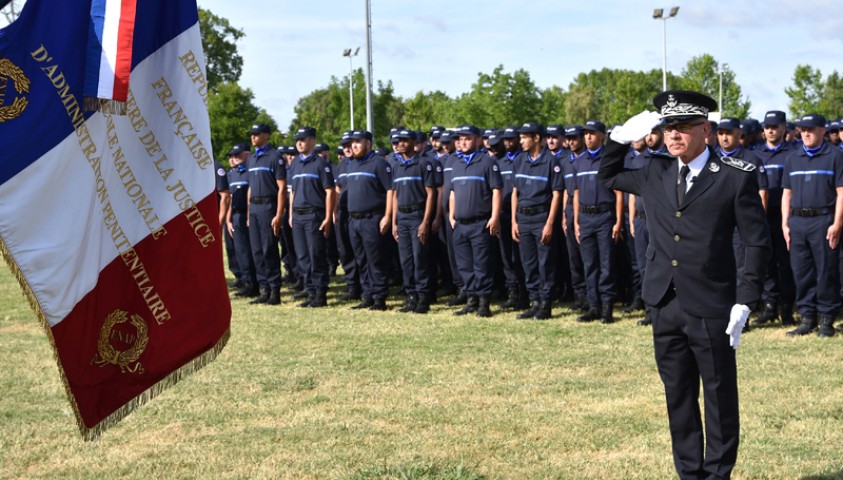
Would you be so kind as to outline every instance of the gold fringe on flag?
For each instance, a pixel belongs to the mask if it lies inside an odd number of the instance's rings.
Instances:
[[[108,99],[103,99],[92,97],[86,97],[83,98],[83,106],[84,110],[94,112],[99,111],[105,114],[109,114],[122,116],[127,114],[127,102]]]
[[[94,441],[105,431],[118,423],[133,411],[191,374],[196,372],[204,367],[214,360],[225,347],[230,337],[230,327],[223,335],[217,343],[211,348],[168,375],[160,381],[132,399],[93,427],[89,428],[85,426],[60,360],[52,331],[37,297],[29,285],[18,265],[0,236],[0,253],[19,283],[25,297],[34,311],[50,342],[53,353],[66,394],[75,414],[77,425],[85,441]]]

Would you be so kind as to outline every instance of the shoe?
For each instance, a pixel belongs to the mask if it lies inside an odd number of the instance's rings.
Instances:
[[[765,303],[765,307],[763,312],[752,323],[755,325],[761,325],[778,319],[778,309],[776,305],[772,303]]]
[[[256,284],[248,283],[244,283],[242,287],[234,294],[237,297],[242,297],[251,298],[259,296],[259,289]]]
[[[270,294],[268,290],[262,290],[257,298],[256,298],[249,302],[251,304],[263,304],[267,303],[270,297]]]
[[[268,299],[266,303],[268,305],[279,305],[281,302],[280,297],[280,293],[279,289],[273,289],[270,293]]]
[[[417,305],[417,299],[413,296],[409,295],[405,297],[405,302],[402,308],[398,310],[400,313],[409,313],[414,311]]]
[[[308,295],[305,301],[301,303],[300,302],[297,306],[301,308],[305,308],[310,307],[312,302],[316,299],[314,295]]]
[[[467,296],[466,302],[464,307],[460,310],[454,313],[455,316],[460,316],[476,312],[479,306],[479,299],[475,296]]]
[[[457,306],[466,304],[468,298],[465,292],[460,291],[455,297],[447,302],[446,303],[447,306]]]
[[[639,297],[637,297],[628,305],[621,309],[622,314],[627,314],[639,311],[644,310],[645,306],[642,299]]]
[[[457,288],[452,284],[447,285],[442,285],[437,292],[437,295],[440,297],[450,296],[458,293]]]
[[[385,300],[381,299],[377,299],[379,300],[374,300],[372,304],[369,308],[369,310],[376,311],[386,311],[387,307],[385,303]]]
[[[544,300],[540,302],[538,310],[532,318],[535,320],[546,320],[551,318],[552,306],[552,302],[548,300]]]
[[[361,302],[358,304],[349,308],[357,310],[360,309],[367,309],[371,307],[374,303],[371,299],[367,298],[363,298]]]
[[[578,295],[575,302],[569,307],[571,311],[576,311],[585,312],[589,310],[589,305],[586,296],[582,295]]]
[[[603,305],[601,318],[600,319],[602,324],[610,324],[614,322],[613,313],[613,305],[609,304],[605,304],[607,305]]]
[[[786,333],[787,336],[802,336],[807,335],[813,332],[817,327],[817,321],[816,317],[812,315],[807,314],[802,316],[801,323],[797,328]]]
[[[576,321],[582,323],[595,321],[601,319],[601,314],[599,306],[591,306],[584,314],[577,317]]]
[[[508,289],[506,301],[500,304],[500,308],[505,310],[510,309],[514,309],[518,305],[519,301],[519,293],[517,287]]]
[[[818,337],[833,337],[835,334],[834,324],[835,316],[828,314],[820,314],[819,321],[819,327],[817,333]]]
[[[297,279],[292,287],[293,290],[301,292],[305,289],[303,279]]]
[[[413,313],[420,314],[427,314],[430,310],[431,296],[426,295],[421,293],[418,298],[415,309],[414,308]]]
[[[478,307],[476,311],[476,316],[486,318],[493,316],[490,310],[490,296],[480,296],[478,299]]]
[[[345,294],[339,297],[338,301],[347,302],[360,300],[361,296],[360,291],[356,289],[348,289]]]
[[[652,321],[649,310],[647,311],[644,318],[638,321],[637,324],[639,326],[647,326],[652,325]]]
[[[781,308],[780,317],[782,326],[792,326],[797,324],[793,316],[792,305],[787,304],[783,304]]]
[[[537,300],[533,301],[528,309],[516,316],[517,319],[530,319],[534,317],[538,313],[540,306],[540,302]]]
[[[236,279],[234,282],[229,285],[229,288],[234,290],[241,289],[247,284],[240,279]]]
[[[309,294],[305,289],[294,294],[292,297],[295,300],[299,300],[310,297],[309,296]]]
[[[322,294],[317,294],[309,303],[308,308],[319,308],[327,306],[327,301],[326,296],[323,292]]]

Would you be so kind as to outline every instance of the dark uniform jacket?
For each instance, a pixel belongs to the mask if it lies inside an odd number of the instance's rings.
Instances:
[[[606,148],[599,173],[600,180],[609,188],[620,190],[643,197],[646,203],[650,242],[646,254],[647,261],[642,297],[647,304],[656,305],[664,298],[669,288],[674,288],[684,311],[696,317],[727,317],[733,304],[752,304],[760,299],[764,277],[764,269],[771,251],[769,229],[758,191],[757,173],[728,165],[709,149],[710,157],[686,194],[682,206],[678,205],[676,191],[678,180],[678,159],[656,155],[645,168],[633,171],[623,170],[623,160],[628,146],[610,141]],[[746,247],[746,264],[740,290],[736,292],[736,267],[732,239],[736,226]]]

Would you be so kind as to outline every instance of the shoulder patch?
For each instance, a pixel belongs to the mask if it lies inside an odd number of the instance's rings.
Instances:
[[[432,171],[432,165],[428,164],[426,168],[428,172],[429,171]]]
[[[285,163],[284,159],[279,159],[278,164],[281,165],[285,165]]]
[[[554,167],[554,172],[556,173],[560,173],[561,171],[561,167],[557,165],[557,166]]]
[[[331,173],[331,168],[330,166],[326,166],[325,169],[324,169],[326,173]]]
[[[385,168],[387,173],[391,173],[392,171],[391,167],[388,164]]]
[[[493,171],[497,172],[499,169],[498,165],[497,164],[493,164],[492,167]]]
[[[442,173],[442,170],[443,172],[442,166],[438,166],[437,165],[436,170],[438,173]]]
[[[218,176],[222,177],[226,175],[226,173],[224,169],[223,168],[219,168],[217,171]]]
[[[757,167],[751,163],[747,162],[743,160],[731,157],[722,156],[720,161],[724,164],[743,171],[750,172],[754,171]]]

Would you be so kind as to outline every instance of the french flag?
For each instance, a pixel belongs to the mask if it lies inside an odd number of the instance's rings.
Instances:
[[[156,394],[213,360],[228,341],[231,310],[222,262],[221,231],[218,221],[204,62],[195,0],[97,0],[64,2],[27,0],[18,19],[0,32],[0,184],[0,251],[16,276],[51,342],[81,434],[91,440]],[[85,110],[84,101],[92,72],[96,72],[97,98],[125,102],[125,114],[117,115],[108,109]],[[97,55],[91,55],[91,38],[101,45]]]

